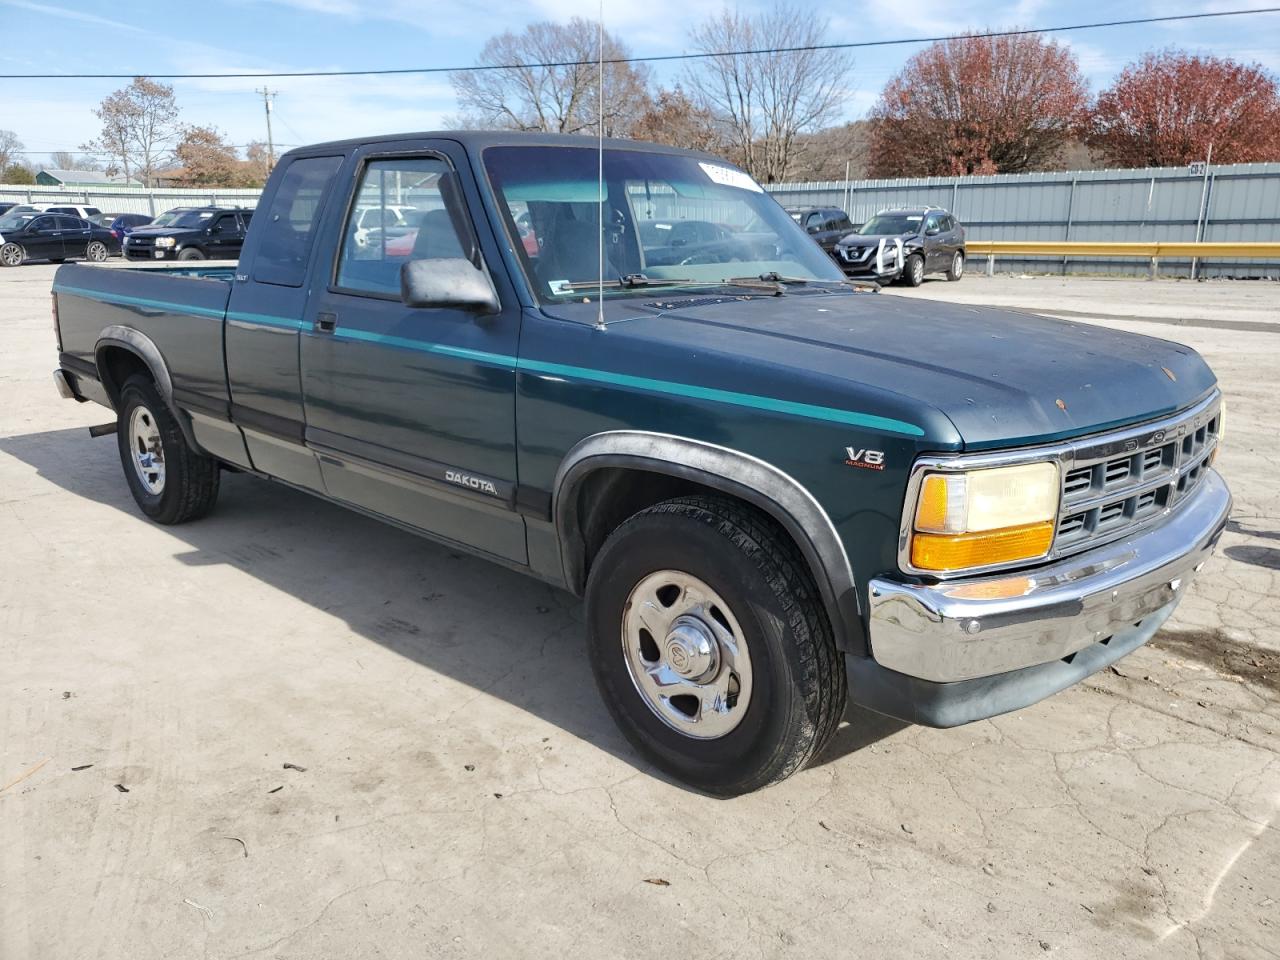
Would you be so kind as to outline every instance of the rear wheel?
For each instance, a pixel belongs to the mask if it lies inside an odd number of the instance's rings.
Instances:
[[[108,251],[106,245],[100,241],[93,241],[88,244],[86,252],[86,257],[89,261],[96,262],[104,262],[108,257]]]
[[[181,261],[201,260],[206,259],[205,254],[198,249],[189,247],[184,249],[179,252],[177,259]]]
[[[842,714],[846,697],[845,674],[825,613],[804,562],[790,539],[765,517],[735,501],[713,497],[687,497],[661,503],[630,518],[611,535],[593,563],[586,596],[590,658],[603,699],[623,733],[656,766],[688,784],[715,795],[735,796],[786,778],[807,763],[831,738]]]
[[[207,514],[216,502],[219,486],[219,467],[217,461],[194,451],[188,444],[176,419],[150,379],[136,374],[125,382],[118,407],[117,440],[124,473],[135,500],[144,514],[161,524],[178,524]]]
[[[959,251],[954,253],[950,266],[947,271],[946,276],[947,280],[953,282],[959,281],[963,275],[965,262],[964,254]]]
[[[25,250],[18,244],[9,242],[0,246],[0,265],[7,267],[15,267],[21,264],[25,258]]]

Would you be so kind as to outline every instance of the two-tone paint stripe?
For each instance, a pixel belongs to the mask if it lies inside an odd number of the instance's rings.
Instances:
[[[867,413],[746,393],[508,355],[356,329],[346,328],[334,331],[333,338],[406,349],[523,372],[602,384],[643,392],[712,402],[918,437],[925,436],[924,430],[915,424]],[[213,309],[55,284],[55,292],[71,294],[114,304],[219,319],[297,331],[310,328],[303,321],[271,315]]]

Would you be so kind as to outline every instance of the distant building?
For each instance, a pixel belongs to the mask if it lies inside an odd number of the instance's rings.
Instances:
[[[109,175],[102,171],[53,169],[45,168],[39,170],[35,178],[36,185],[73,188],[98,187],[113,185],[142,186],[137,180],[117,175]]]

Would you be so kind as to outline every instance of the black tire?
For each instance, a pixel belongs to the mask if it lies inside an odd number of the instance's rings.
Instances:
[[[902,281],[913,288],[921,285],[924,278],[924,257],[919,254],[911,254],[907,259],[902,274]]]
[[[956,251],[953,256],[951,263],[946,273],[946,279],[951,282],[958,282],[963,275],[965,263],[965,258],[964,253],[960,251]]]
[[[85,253],[85,258],[91,262],[98,263],[105,262],[109,256],[109,248],[101,241],[94,240],[87,245]]]
[[[199,248],[189,247],[181,250],[176,258],[180,261],[203,260],[208,258],[206,256]]]
[[[827,744],[844,714],[847,676],[816,588],[795,545],[772,520],[735,500],[696,496],[666,501],[634,515],[612,533],[593,562],[586,593],[589,654],[601,696],[624,735],[654,765],[683,782],[716,796],[741,795],[781,780],[800,769]],[[751,696],[736,727],[713,739],[696,739],[669,726],[648,703],[632,679],[621,640],[631,592],[652,573],[673,568],[697,578],[721,596],[740,626],[750,655]]]
[[[178,524],[204,516],[214,507],[218,495],[220,474],[217,460],[191,450],[176,419],[150,379],[142,375],[135,375],[127,379],[121,391],[118,408],[117,437],[122,466],[133,497],[144,514],[156,522],[167,525]],[[131,428],[134,412],[140,408],[153,424],[160,443],[160,461],[164,470],[161,488],[154,492],[145,484],[139,467],[135,465],[134,446],[137,442]]]

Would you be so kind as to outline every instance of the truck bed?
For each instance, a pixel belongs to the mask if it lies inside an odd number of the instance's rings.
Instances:
[[[173,383],[217,406],[225,406],[227,399],[222,330],[235,270],[234,265],[121,268],[66,264],[56,272],[53,289],[57,297],[63,366],[96,378],[95,360],[99,341],[109,337],[111,327],[131,328],[159,347]]]

